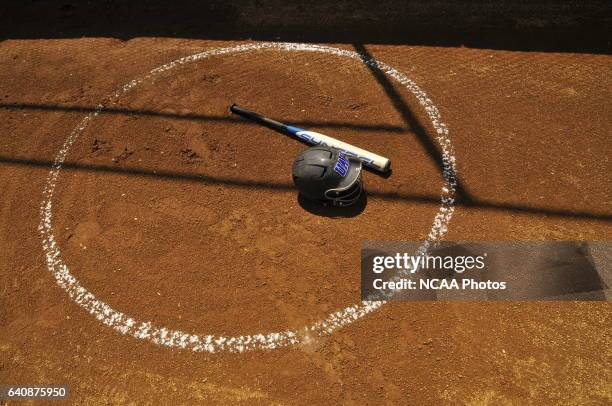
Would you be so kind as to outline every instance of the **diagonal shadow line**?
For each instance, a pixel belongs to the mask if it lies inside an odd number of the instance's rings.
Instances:
[[[117,107],[105,107],[100,114],[123,115],[135,115],[167,118],[180,120],[209,121],[226,122],[231,124],[246,125],[254,125],[250,122],[230,117],[198,114],[192,113],[182,114],[140,109],[133,109]],[[344,128],[363,131],[374,131],[400,133],[406,132],[406,128],[399,126],[380,124],[358,124],[343,122],[295,121],[291,123],[297,126],[311,127]],[[0,103],[0,108],[11,110],[63,111],[68,112],[91,113],[96,111],[96,106],[82,106],[50,104],[20,103]]]
[[[401,96],[395,89],[388,77],[374,64],[363,63],[371,72],[376,80],[387,94],[397,112],[400,113],[408,128],[412,130],[432,161],[438,166],[440,173],[444,173],[444,168],[442,156],[432,138],[428,134],[426,130],[415,117],[410,108],[403,100]],[[456,177],[457,181],[456,190],[457,196],[457,200],[463,202],[469,202],[473,199],[463,185],[458,177]],[[354,48],[360,56],[363,62],[375,60],[363,44],[353,44]]]
[[[153,170],[141,168],[129,168],[114,166],[78,163],[74,162],[66,162],[61,165],[63,169],[81,170],[91,172],[114,173],[141,176],[146,178],[163,179],[192,182],[214,185],[221,185],[231,188],[251,188],[284,191],[295,191],[294,185],[290,183],[276,183],[225,177],[214,177],[209,175],[188,173],[173,171]],[[559,217],[604,221],[612,221],[612,214],[588,212],[590,211],[534,207],[510,203],[489,202],[481,200],[473,200],[469,202],[457,202],[457,206],[472,208],[541,215]],[[428,195],[375,191],[368,190],[368,196],[393,201],[409,201],[426,204],[440,204],[440,197]],[[36,159],[14,158],[0,155],[0,163],[52,169],[54,164],[50,161]]]

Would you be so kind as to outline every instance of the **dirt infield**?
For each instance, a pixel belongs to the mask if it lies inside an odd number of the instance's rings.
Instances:
[[[130,315],[183,331],[231,336],[301,328],[359,301],[359,244],[361,240],[423,240],[440,205],[440,153],[430,121],[414,96],[404,87],[358,61],[327,54],[262,50],[228,56],[214,56],[164,73],[133,88],[94,119],[73,146],[63,166],[54,197],[53,223],[58,246],[73,275],[102,301]],[[116,89],[164,63],[208,49],[239,45],[232,41],[138,38],[127,41],[85,38],[46,40],[4,40],[0,45],[0,183],[2,198],[0,213],[0,309],[0,383],[50,383],[70,385],[72,402],[83,404],[119,403],[318,404],[438,404],[442,402],[476,404],[607,404],[612,398],[610,359],[610,308],[609,303],[392,303],[327,337],[272,351],[209,354],[159,346],[116,333],[73,303],[47,270],[39,230],[41,196],[54,158],[76,124]],[[381,60],[407,75],[428,93],[450,131],[461,181],[447,240],[609,239],[611,227],[611,58],[606,55],[526,52],[398,45],[329,44]],[[305,146],[294,140],[230,115],[227,107],[234,102],[286,122],[334,136],[391,157],[394,172],[388,179],[366,172],[367,201],[362,208],[335,213],[299,200],[289,178],[292,160]]]

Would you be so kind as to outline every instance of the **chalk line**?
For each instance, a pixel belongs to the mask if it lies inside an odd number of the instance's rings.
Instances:
[[[295,52],[316,52],[350,58],[378,69],[405,87],[413,94],[424,109],[436,132],[436,140],[441,149],[444,183],[441,189],[441,205],[433,220],[432,226],[427,238],[417,250],[417,254],[423,254],[447,233],[449,223],[453,214],[457,181],[455,157],[447,127],[441,120],[439,112],[425,92],[406,76],[387,64],[354,52],[337,48],[308,44],[278,43],[256,43],[205,51],[181,58],[155,68],[142,77],[130,81],[113,93],[91,113],[84,117],[68,136],[56,156],[45,185],[40,212],[41,218],[39,230],[48,269],[54,276],[58,285],[65,290],[71,299],[103,323],[120,333],[167,347],[188,349],[193,351],[214,353],[219,351],[240,352],[261,349],[270,350],[308,341],[314,336],[328,335],[378,309],[386,303],[385,301],[364,301],[331,314],[324,319],[302,329],[230,337],[196,334],[158,326],[150,321],[140,321],[111,307],[85,288],[70,272],[68,267],[61,257],[61,252],[53,233],[53,198],[62,166],[73,144],[97,115],[108,105],[117,101],[121,95],[159,74],[185,64],[205,59],[211,56],[230,55],[259,50],[271,50]]]

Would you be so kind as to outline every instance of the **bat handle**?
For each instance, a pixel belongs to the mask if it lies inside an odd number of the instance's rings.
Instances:
[[[242,108],[235,104],[230,105],[230,111],[243,117],[253,121],[264,125],[275,130],[291,134],[295,134],[295,132],[304,130],[291,126],[287,125],[277,121],[271,119],[246,109]]]

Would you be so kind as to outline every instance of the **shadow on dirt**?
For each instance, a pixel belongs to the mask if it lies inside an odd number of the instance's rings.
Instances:
[[[17,2],[3,2],[0,39],[37,39],[103,37],[124,40],[141,37],[160,37],[225,40],[284,41],[288,42],[394,44],[445,47],[461,47],[524,51],[610,53],[609,25],[612,6],[605,0],[558,2],[551,1],[475,0],[426,2],[414,0],[380,0],[374,3],[366,0],[305,2],[293,0],[214,0],[199,2],[190,0],[160,1],[133,0],[129,2],[118,0],[93,1],[57,0],[26,0]]]
[[[158,179],[165,179],[186,182],[197,182],[205,184],[218,184],[230,188],[253,188],[273,190],[284,192],[294,191],[295,189],[292,183],[272,183],[246,179],[214,177],[202,174],[142,169],[144,168],[124,167],[113,165],[96,165],[73,162],[66,162],[61,166],[65,171],[76,170],[91,172],[128,174],[145,178]],[[483,209],[529,214],[603,221],[612,221],[612,213],[600,213],[576,209],[553,208],[541,207],[529,204],[518,204],[506,202],[492,202],[477,198],[469,202],[456,202],[457,207],[471,207]],[[440,204],[440,196],[405,193],[386,192],[371,190],[367,194],[372,198],[396,201],[407,201],[426,204]],[[54,165],[53,161],[27,158],[19,158],[0,155],[0,165],[17,165],[38,168],[43,168],[50,170]]]
[[[401,115],[407,126],[415,134],[417,139],[432,161],[438,166],[440,173],[444,173],[445,169],[442,155],[434,141],[435,135],[429,133],[412,112],[409,106],[395,89],[387,75],[374,65],[365,62],[375,60],[363,44],[354,44],[354,48],[361,58],[365,65],[371,72],[375,79],[383,89],[389,98],[396,111]],[[468,202],[472,200],[467,190],[463,185],[455,173],[449,173],[448,177],[457,179],[456,191],[457,195],[457,199],[463,202]]]
[[[308,199],[299,193],[298,198],[298,202],[301,207],[312,214],[323,217],[338,218],[347,218],[356,217],[364,211],[367,205],[367,192],[364,190],[359,199],[355,204],[347,207],[339,207],[327,206],[317,202]]]
[[[100,115],[129,115],[167,118],[177,120],[208,121],[219,122],[219,121],[231,124],[246,125],[255,125],[255,123],[241,119],[235,116],[209,115],[194,113],[188,113],[184,114],[142,109],[134,109],[122,107],[106,107],[100,113]],[[403,133],[409,130],[403,127],[385,124],[359,124],[347,122],[335,121],[294,121],[292,120],[290,124],[307,128],[315,127],[335,129],[340,128],[344,128],[358,131]],[[86,106],[40,103],[0,103],[0,108],[11,110],[54,111],[90,113],[97,111],[96,106]]]

